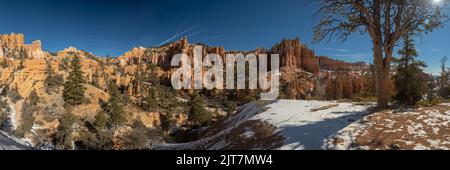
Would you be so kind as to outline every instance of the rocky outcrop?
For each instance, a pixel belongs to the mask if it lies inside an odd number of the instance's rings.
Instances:
[[[369,69],[368,65],[364,62],[349,63],[347,62],[336,60],[330,58],[325,56],[320,56],[318,57],[319,65],[320,69],[323,71],[365,71]]]
[[[328,99],[334,99],[351,98],[355,97],[362,92],[364,87],[367,83],[365,78],[359,74],[354,73],[350,72],[341,72],[323,71],[319,79],[317,91],[320,92],[320,96],[324,96]]]
[[[22,58],[26,57],[30,58],[39,59],[45,58],[48,54],[47,52],[43,51],[41,45],[41,41],[38,40],[33,42],[29,45],[24,43],[24,35],[22,34],[10,33],[12,34],[4,34],[0,35],[0,58],[4,58],[5,57],[11,59],[17,58]]]
[[[60,113],[64,112],[63,103],[61,92],[62,87],[58,88],[60,93],[46,94],[44,83],[47,77],[47,72],[49,68],[56,74],[64,77],[68,76],[68,67],[73,56],[79,56],[83,71],[87,81],[86,88],[86,97],[90,99],[89,103],[76,108],[73,111],[76,116],[89,120],[93,120],[101,105],[101,101],[105,101],[109,98],[106,85],[110,81],[116,84],[123,93],[133,101],[138,101],[146,94],[144,85],[140,84],[137,75],[147,73],[149,63],[155,64],[162,82],[167,82],[176,68],[169,66],[173,56],[182,52],[193,58],[195,45],[203,46],[203,54],[214,53],[224,57],[228,54],[248,53],[263,54],[280,54],[281,78],[281,91],[283,98],[296,99],[308,99],[318,95],[337,94],[334,96],[350,97],[360,91],[362,85],[359,75],[353,72],[337,72],[341,70],[350,71],[356,71],[365,67],[364,63],[347,63],[340,61],[335,61],[325,57],[316,57],[314,51],[310,49],[298,39],[285,39],[268,50],[261,48],[251,51],[226,51],[222,46],[209,46],[202,44],[192,44],[185,38],[175,42],[152,48],[137,47],[116,58],[100,58],[91,53],[73,47],[69,47],[55,54],[51,54],[42,50],[41,41],[35,41],[30,44],[24,44],[24,34],[8,34],[0,36],[0,87],[10,89],[9,93],[16,91],[21,98],[16,102],[8,101],[15,112],[14,119],[20,121],[23,102],[34,89],[44,103],[39,104],[38,109],[35,113],[36,121],[41,123],[35,126],[35,130],[47,129],[51,133],[58,125],[57,115],[46,115],[51,112]],[[126,109],[130,114],[129,121],[140,119],[147,127],[152,127],[160,123],[159,117],[165,113],[152,113],[143,111],[138,108],[131,107]],[[180,127],[186,121],[187,117],[181,113],[174,117]]]
[[[280,54],[280,67],[298,67],[313,74],[317,75],[320,71],[319,64],[318,66],[318,61],[313,50],[308,49],[306,45],[300,43],[299,37],[292,40],[288,39],[284,39],[279,43],[272,47],[271,54]]]
[[[280,77],[281,85],[281,90],[282,98],[291,99],[308,99],[312,97],[314,92],[314,89],[316,89],[315,76],[311,73],[305,71],[297,67],[283,67],[280,71],[282,76]]]

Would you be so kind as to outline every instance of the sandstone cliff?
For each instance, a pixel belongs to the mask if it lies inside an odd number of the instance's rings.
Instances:
[[[33,90],[37,92],[41,101],[33,115],[36,119],[33,128],[33,132],[26,135],[30,140],[39,133],[46,133],[49,137],[59,124],[58,117],[64,112],[62,94],[61,96],[62,87],[56,88],[57,93],[49,94],[44,87],[48,69],[65,78],[68,74],[68,62],[76,55],[81,58],[82,69],[89,84],[84,84],[87,89],[85,95],[91,101],[75,108],[73,113],[81,119],[86,120],[93,120],[100,108],[101,101],[106,101],[109,97],[107,92],[106,83],[110,81],[116,83],[120,90],[132,103],[126,106],[128,125],[135,120],[140,120],[148,127],[155,127],[161,124],[160,116],[166,113],[152,112],[147,112],[134,106],[133,103],[137,103],[147,94],[145,85],[139,84],[137,74],[148,69],[146,64],[151,63],[157,66],[158,74],[163,82],[169,80],[171,75],[176,68],[169,66],[173,55],[183,52],[192,58],[195,44],[190,44],[186,38],[158,47],[147,48],[143,47],[137,47],[116,58],[100,58],[91,53],[71,47],[65,49],[54,54],[42,50],[41,41],[35,41],[31,44],[24,44],[24,34],[12,34],[0,35],[0,92],[8,90],[1,98],[7,101],[13,125],[22,120],[22,105]],[[222,47],[212,47],[203,45],[203,54],[216,53],[223,57],[227,54],[248,53],[253,52],[257,54],[262,53],[280,54],[281,78],[283,97],[293,99],[309,99],[319,94],[323,95],[341,93],[337,96],[350,97],[361,90],[362,83],[358,73],[333,73],[337,71],[356,71],[363,70],[366,66],[362,63],[348,63],[315,56],[314,51],[310,49],[297,38],[292,40],[286,39],[267,50],[261,48],[254,51],[227,51]],[[187,121],[187,115],[180,112],[173,117],[177,120],[177,126],[181,126]],[[337,86],[332,82],[339,82]]]

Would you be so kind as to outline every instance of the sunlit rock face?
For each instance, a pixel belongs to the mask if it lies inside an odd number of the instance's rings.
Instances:
[[[280,67],[298,67],[306,71],[317,75],[320,71],[317,58],[313,50],[308,49],[306,45],[300,43],[299,38],[291,40],[289,39],[284,39],[279,43],[274,46],[271,51],[274,54],[280,54]]]
[[[12,34],[6,34],[0,35],[0,57],[6,57],[12,59],[22,58],[24,57],[38,59],[45,58],[47,54],[46,52],[42,50],[41,43],[41,41],[37,40],[38,41],[34,41],[30,44],[25,44],[24,41],[24,35],[22,34],[10,33]]]

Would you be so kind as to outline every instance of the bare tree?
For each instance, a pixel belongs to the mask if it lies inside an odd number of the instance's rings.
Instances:
[[[358,32],[369,35],[371,39],[373,47],[373,62],[375,67],[376,81],[376,85],[378,100],[378,107],[382,108],[386,108],[390,97],[388,93],[389,89],[388,85],[391,62],[393,58],[394,49],[401,37],[407,34],[421,35],[432,31],[443,26],[447,16],[441,12],[442,7],[448,4],[447,0],[438,4],[437,1],[427,0],[319,0],[320,6],[315,16],[320,17],[320,21],[314,28],[314,39],[316,42],[324,40],[326,38],[337,38],[344,41],[352,34]]]

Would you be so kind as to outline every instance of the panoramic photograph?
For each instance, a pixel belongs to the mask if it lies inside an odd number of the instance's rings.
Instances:
[[[450,57],[449,38],[450,40],[449,0],[188,0],[0,0],[0,150],[133,150],[164,151],[227,150],[238,151],[261,150],[265,151],[284,150],[450,150]],[[212,160],[206,157],[196,158],[181,154],[173,158],[173,164],[201,164],[206,166],[222,159]],[[252,156],[244,154],[244,164],[271,163],[277,159],[266,153]]]

